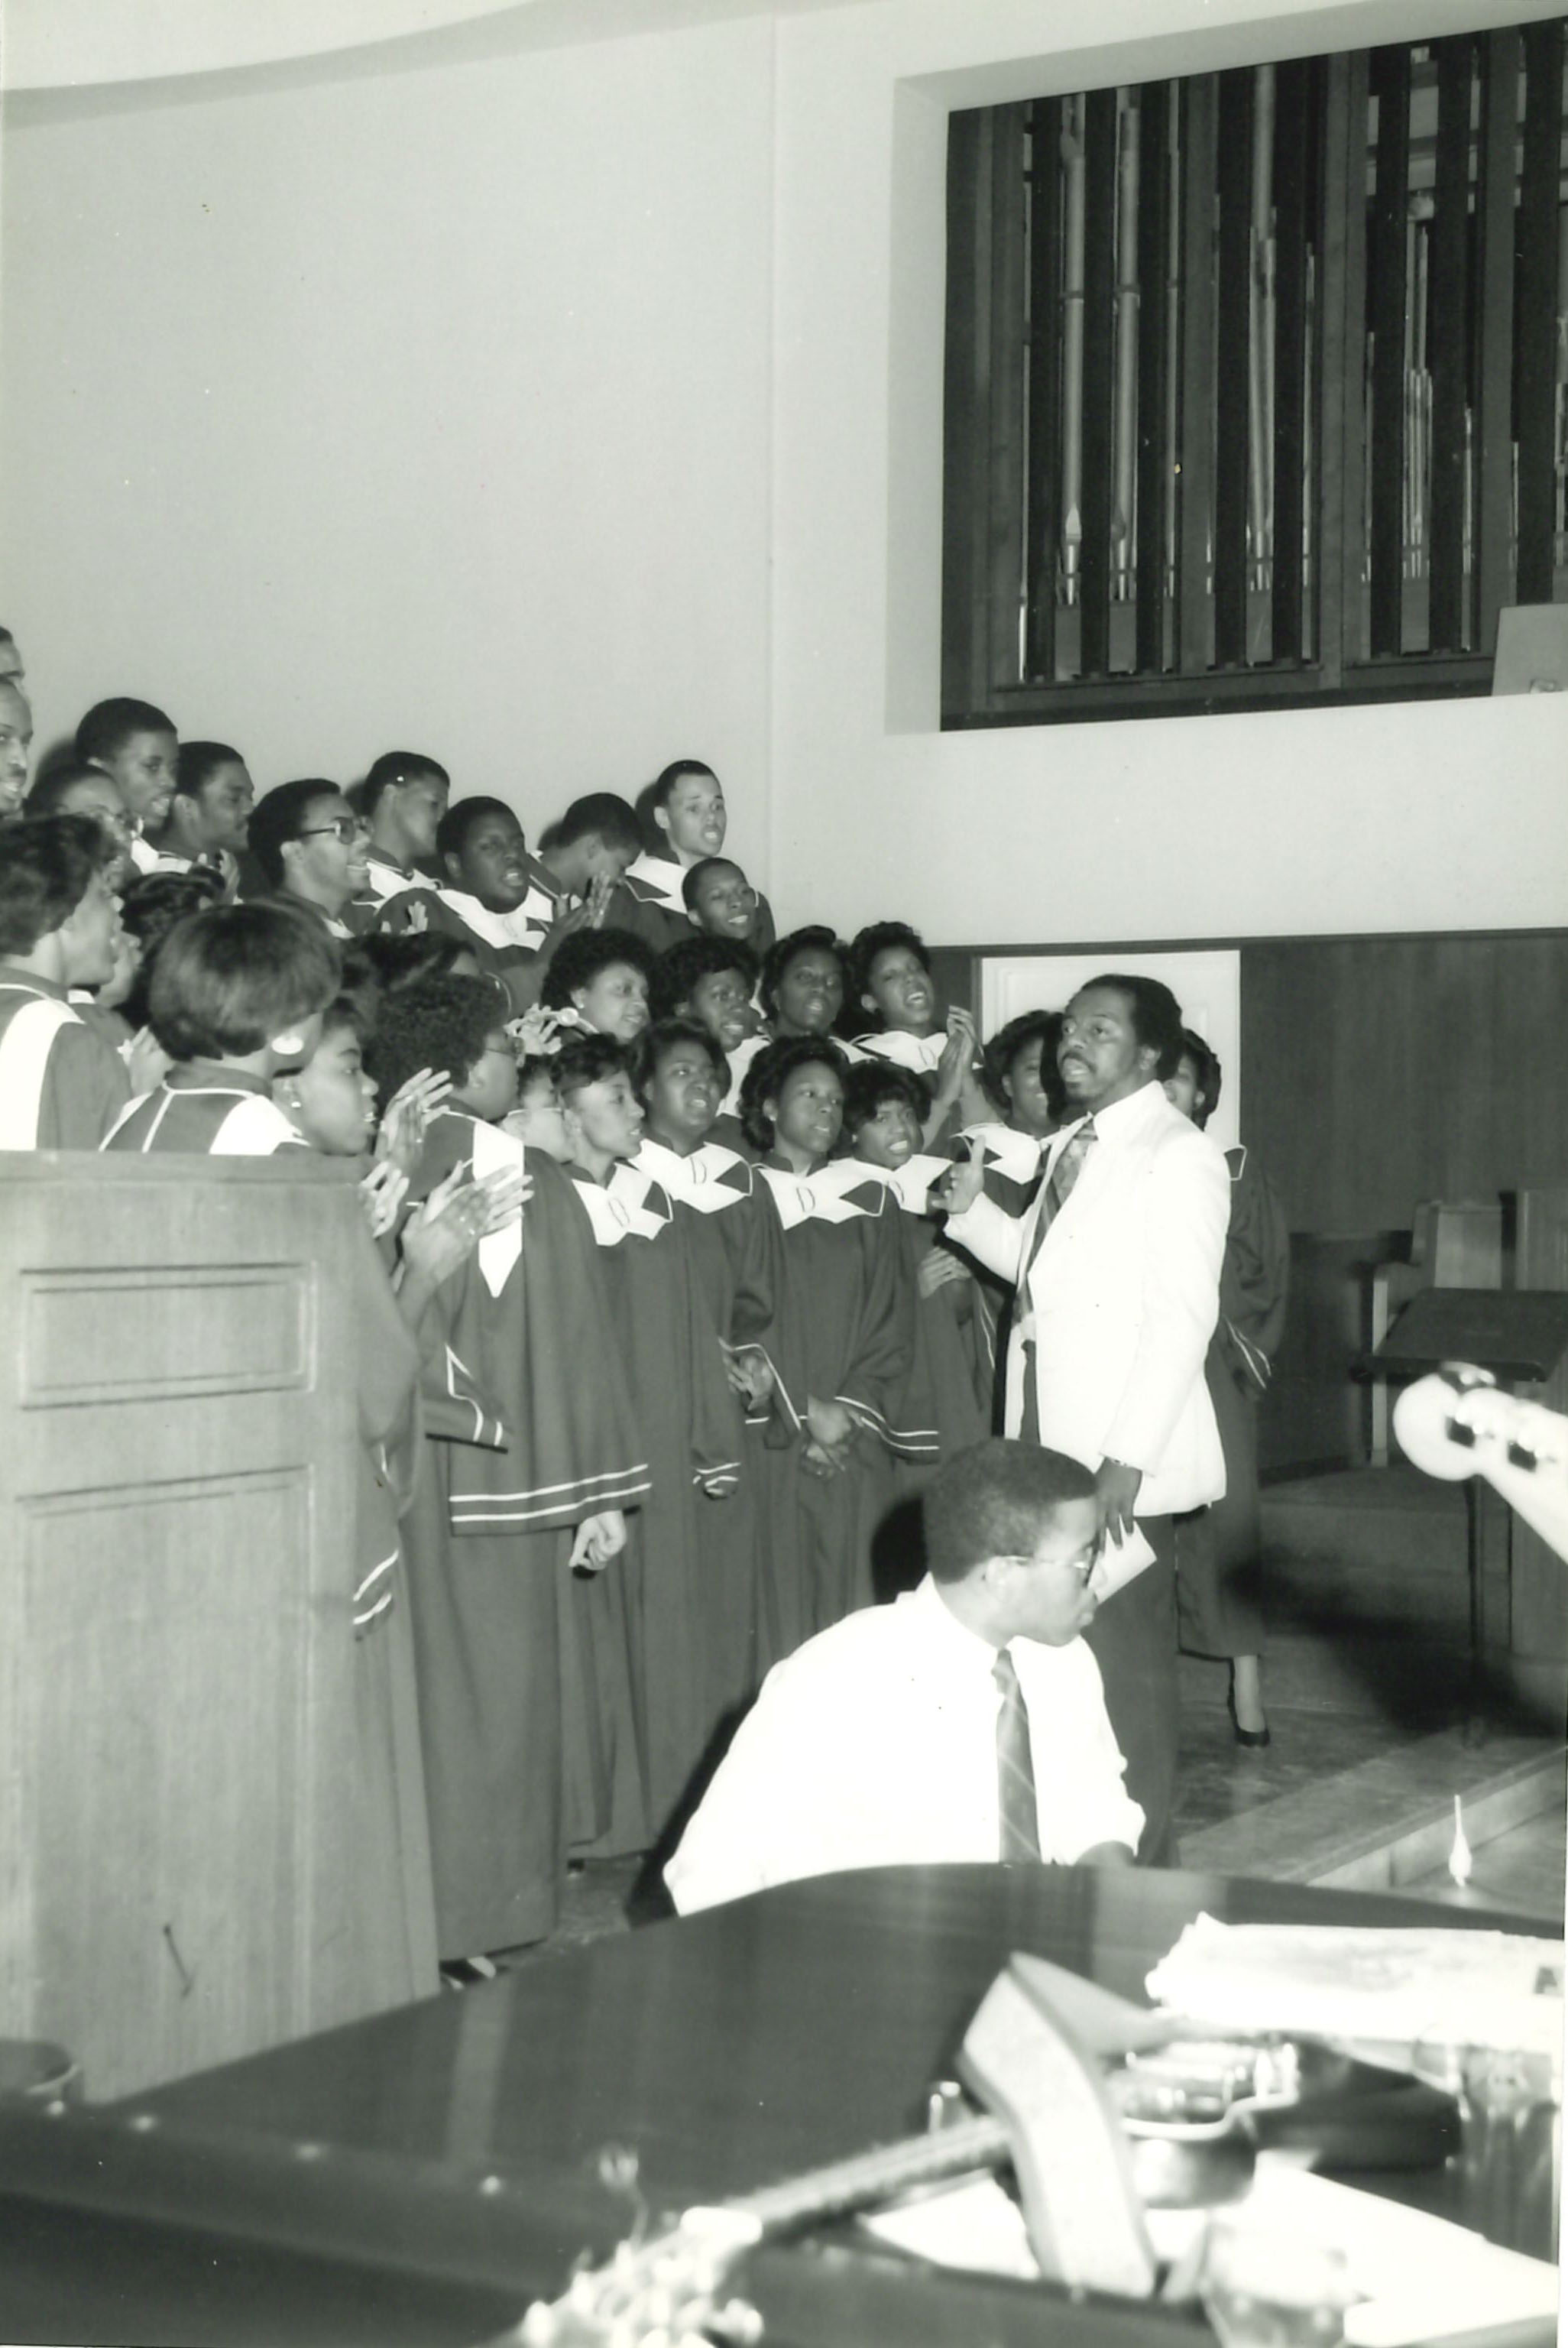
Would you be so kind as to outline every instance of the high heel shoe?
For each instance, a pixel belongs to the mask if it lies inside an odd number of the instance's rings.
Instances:
[[[1227,1690],[1227,1707],[1231,1719],[1235,1742],[1241,1746],[1255,1749],[1268,1748],[1272,1741],[1270,1729],[1266,1725],[1260,1732],[1243,1728],[1237,1720],[1234,1689]]]

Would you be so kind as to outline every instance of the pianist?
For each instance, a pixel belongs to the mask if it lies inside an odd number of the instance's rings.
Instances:
[[[1109,1724],[1097,1663],[1080,1634],[1096,1609],[1089,1583],[1098,1549],[1092,1472],[1051,1450],[992,1439],[959,1454],[940,1468],[925,1495],[927,1578],[893,1604],[859,1611],[811,1640],[771,1672],[665,1872],[676,1907],[684,1913],[795,1878],[882,1864],[964,1861],[1132,1863],[1143,1816],[1123,1788],[1123,1760]]]

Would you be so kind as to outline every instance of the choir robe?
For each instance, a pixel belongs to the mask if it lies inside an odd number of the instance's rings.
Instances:
[[[766,1454],[766,1508],[771,1553],[767,1589],[774,1613],[768,1628],[773,1653],[781,1656],[874,1597],[870,1553],[875,1532],[892,1498],[892,1461],[903,1447],[919,1454],[929,1448],[929,1416],[916,1430],[900,1426],[916,1352],[916,1297],[905,1272],[897,1211],[870,1169],[845,1159],[800,1176],[776,1160],[757,1169],[774,1197],[784,1235],[785,1289],[776,1324],[780,1369],[802,1418],[809,1397],[839,1401],[858,1430],[848,1467],[825,1478],[805,1471],[800,1446]]]
[[[886,1184],[891,1203],[896,1204],[907,1277],[916,1291],[917,1346],[910,1384],[901,1403],[901,1422],[907,1438],[900,1449],[899,1488],[919,1482],[932,1465],[984,1438],[989,1433],[991,1378],[989,1364],[976,1327],[973,1283],[968,1280],[947,1282],[924,1298],[918,1292],[918,1269],[938,1241],[937,1223],[927,1209],[930,1187],[951,1169],[948,1157],[918,1153],[898,1169],[866,1169]],[[919,1448],[917,1436],[928,1421],[934,1437],[928,1450]]]
[[[121,1057],[67,1000],[67,989],[15,966],[0,962],[0,1149],[98,1148],[129,1098],[129,1081]]]
[[[497,914],[469,895],[419,880],[375,903],[355,900],[355,911],[364,914],[366,926],[380,933],[401,936],[424,930],[454,938],[471,952],[482,973],[497,980],[507,992],[514,1014],[519,1015],[538,1001],[541,976],[537,943],[554,915],[538,890],[532,887],[522,906],[507,915]]]
[[[764,1444],[788,1446],[799,1436],[789,1396],[778,1389],[774,1326],[784,1279],[783,1234],[770,1190],[739,1153],[711,1139],[685,1157],[647,1138],[632,1164],[661,1184],[687,1235],[692,1272],[715,1343],[727,1356],[753,1348],[765,1355],[776,1376],[774,1399],[746,1418],[741,1447],[742,1471],[735,1492],[723,1505],[697,1510],[698,1567],[702,1579],[703,1715],[713,1730],[753,1694],[773,1657],[764,1639],[764,1531],[760,1506]]]
[[[572,1613],[584,1683],[598,1691],[603,1744],[611,1769],[610,1830],[599,1851],[647,1848],[671,1818],[712,1735],[711,1640],[720,1627],[712,1622],[702,1523],[704,1513],[728,1511],[741,1474],[742,1414],[694,1261],[690,1225],[660,1184],[637,1167],[618,1164],[606,1185],[574,1169],[578,1190],[604,1257],[615,1343],[629,1370],[653,1485],[629,1530],[622,1610],[615,1613],[593,1587],[579,1590]],[[621,1756],[627,1744],[629,1687],[630,1730],[642,1761],[643,1816],[638,1822]]]
[[[418,1453],[419,1355],[363,1219],[355,1213],[350,1244],[354,1316],[358,1418],[355,1554],[342,1595],[354,1638],[355,1712],[362,1764],[355,1789],[354,1888],[359,1926],[359,1962],[370,2002],[389,2007],[431,1993],[437,1987],[434,1900],[413,1650],[399,1515],[409,1500]],[[153,1092],[131,1103],[103,1146],[107,1152],[269,1156],[292,1150],[314,1154],[272,1098],[264,1080],[215,1062],[178,1065]]]
[[[987,1122],[964,1128],[955,1138],[949,1151],[956,1162],[968,1159],[971,1142],[980,1141],[984,1194],[1015,1220],[1020,1220],[1038,1189],[1042,1145],[1032,1137],[1005,1124]],[[1002,1433],[1007,1341],[1014,1292],[964,1250],[954,1246],[970,1272],[977,1375],[982,1379],[988,1433]]]
[[[446,1347],[493,1404],[506,1430],[503,1446],[438,1439],[428,1446],[433,1474],[420,1478],[409,1523],[412,1605],[441,1954],[453,1959],[545,1938],[556,1925],[567,1851],[559,1611],[575,1526],[603,1510],[634,1509],[649,1493],[650,1477],[611,1325],[600,1254],[573,1185],[549,1159],[470,1117],[445,1110],[431,1121],[412,1191],[425,1196],[463,1159],[481,1173],[521,1165],[535,1186],[521,1217],[481,1241],[477,1255],[442,1285],[433,1304],[436,1356]],[[623,1556],[603,1570],[620,1574]]]
[[[1206,1509],[1175,1519],[1179,1637],[1187,1652],[1221,1657],[1261,1653],[1264,1644],[1260,1582],[1262,1533],[1257,1470],[1257,1410],[1285,1326],[1290,1257],[1289,1228],[1280,1200],[1252,1154],[1241,1145],[1225,1152],[1231,1175],[1231,1217],[1221,1272],[1219,1318],[1205,1357],[1204,1375],[1214,1405],[1225,1465],[1226,1492]]]

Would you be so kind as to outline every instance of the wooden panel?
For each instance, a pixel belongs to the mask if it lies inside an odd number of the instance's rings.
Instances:
[[[1410,55],[1402,45],[1373,52],[1372,86],[1378,103],[1376,186],[1372,221],[1370,315],[1373,341],[1371,404],[1370,647],[1373,655],[1398,655],[1402,643],[1407,252]]]
[[[1304,613],[1305,464],[1308,436],[1306,375],[1308,237],[1308,165],[1317,67],[1314,60],[1282,64],[1276,74],[1274,196],[1276,219],[1275,505],[1272,592],[1272,658],[1299,661],[1305,654]]]
[[[1151,82],[1141,90],[1141,167],[1138,230],[1138,335],[1136,520],[1136,667],[1142,673],[1156,673],[1164,666],[1166,535],[1173,483],[1171,476],[1166,422],[1170,366],[1167,285],[1170,273],[1171,177],[1169,149],[1173,85]]]
[[[313,1281],[300,1266],[171,1266],[159,1269],[22,1270],[16,1299],[24,1365],[18,1404],[24,1409],[115,1401],[171,1401],[199,1395],[251,1393],[301,1386],[309,1375],[313,1342]]]
[[[356,1444],[354,1343],[348,1283],[357,1201],[340,1170],[270,1161],[37,1156],[0,1160],[0,1313],[19,1339],[0,1351],[0,2034],[57,2038],[81,2058],[91,2094],[116,2094],[365,2012],[364,1959],[353,1903],[354,1789],[358,1755],[350,1619]]]
[[[1085,204],[1081,463],[1081,673],[1088,676],[1104,676],[1110,668],[1113,419],[1115,411],[1114,349],[1118,108],[1115,89],[1090,91],[1085,103]]]
[[[1568,1565],[1522,1519],[1515,1517],[1512,1532],[1512,1646],[1521,1659],[1544,1661],[1568,1657]],[[1568,1184],[1558,1182],[1522,1189],[1518,1201],[1516,1237],[1516,1286],[1568,1291]],[[1568,1414],[1568,1363],[1563,1363],[1534,1393],[1534,1397],[1559,1414]]]
[[[1477,194],[1477,295],[1474,311],[1479,346],[1471,362],[1478,392],[1474,435],[1477,483],[1472,591],[1475,600],[1471,643],[1484,655],[1495,654],[1498,611],[1514,600],[1512,537],[1513,427],[1512,416],[1516,128],[1520,46],[1518,32],[1509,29],[1481,36],[1481,101]]]
[[[1563,120],[1563,26],[1560,18],[1527,26],[1522,36],[1526,77],[1526,105],[1520,207],[1516,407],[1518,439],[1517,600],[1522,603],[1551,602],[1554,579],[1555,462],[1560,209],[1560,155]]]
[[[1469,191],[1473,40],[1467,35],[1437,43],[1439,105],[1430,257],[1428,350],[1432,379],[1432,414],[1430,646],[1435,651],[1459,651],[1463,642],[1464,602],[1463,577],[1469,349]]]
[[[1180,668],[1184,675],[1202,675],[1212,664],[1212,609],[1209,592],[1209,555],[1214,477],[1214,213],[1217,98],[1215,76],[1193,76],[1182,84],[1182,317],[1177,634]]]
[[[1061,99],[1040,99],[1031,108],[1030,265],[1030,354],[1028,423],[1028,515],[1025,670],[1029,676],[1050,682],[1055,673],[1057,586],[1061,541],[1060,448],[1061,405],[1061,177],[1060,151],[1063,108]]]
[[[1288,1204],[1293,1230],[1328,1233],[1408,1228],[1424,1199],[1481,1199],[1558,1177],[1568,1166],[1568,1069],[1557,1043],[1568,1019],[1568,932],[1248,943],[1242,953],[1242,1062],[1246,1134]]]
[[[1249,458],[1252,155],[1255,74],[1242,67],[1219,76],[1217,183],[1219,224],[1217,259],[1217,340],[1214,403],[1216,424],[1214,545],[1214,663],[1217,667],[1235,667],[1245,661],[1248,577],[1247,530]]]

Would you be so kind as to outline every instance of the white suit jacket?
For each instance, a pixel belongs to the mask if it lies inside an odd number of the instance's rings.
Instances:
[[[1204,1375],[1204,1354],[1217,1319],[1219,1280],[1230,1210],[1230,1176],[1222,1152],[1152,1084],[1095,1115],[1096,1136],[1068,1200],[1046,1232],[1018,1299],[1007,1364],[1006,1432],[1017,1436],[1022,1416],[1025,1338],[1032,1328],[1040,1440],[1094,1468],[1109,1457],[1143,1470],[1135,1512],[1146,1516],[1191,1509],[1224,1496],[1225,1478],[1218,1432]],[[965,1215],[948,1220],[948,1235],[997,1274],[1019,1283],[1030,1256],[1053,1167],[1081,1119],[1050,1138],[1039,1194],[1018,1220],[982,1195]]]

